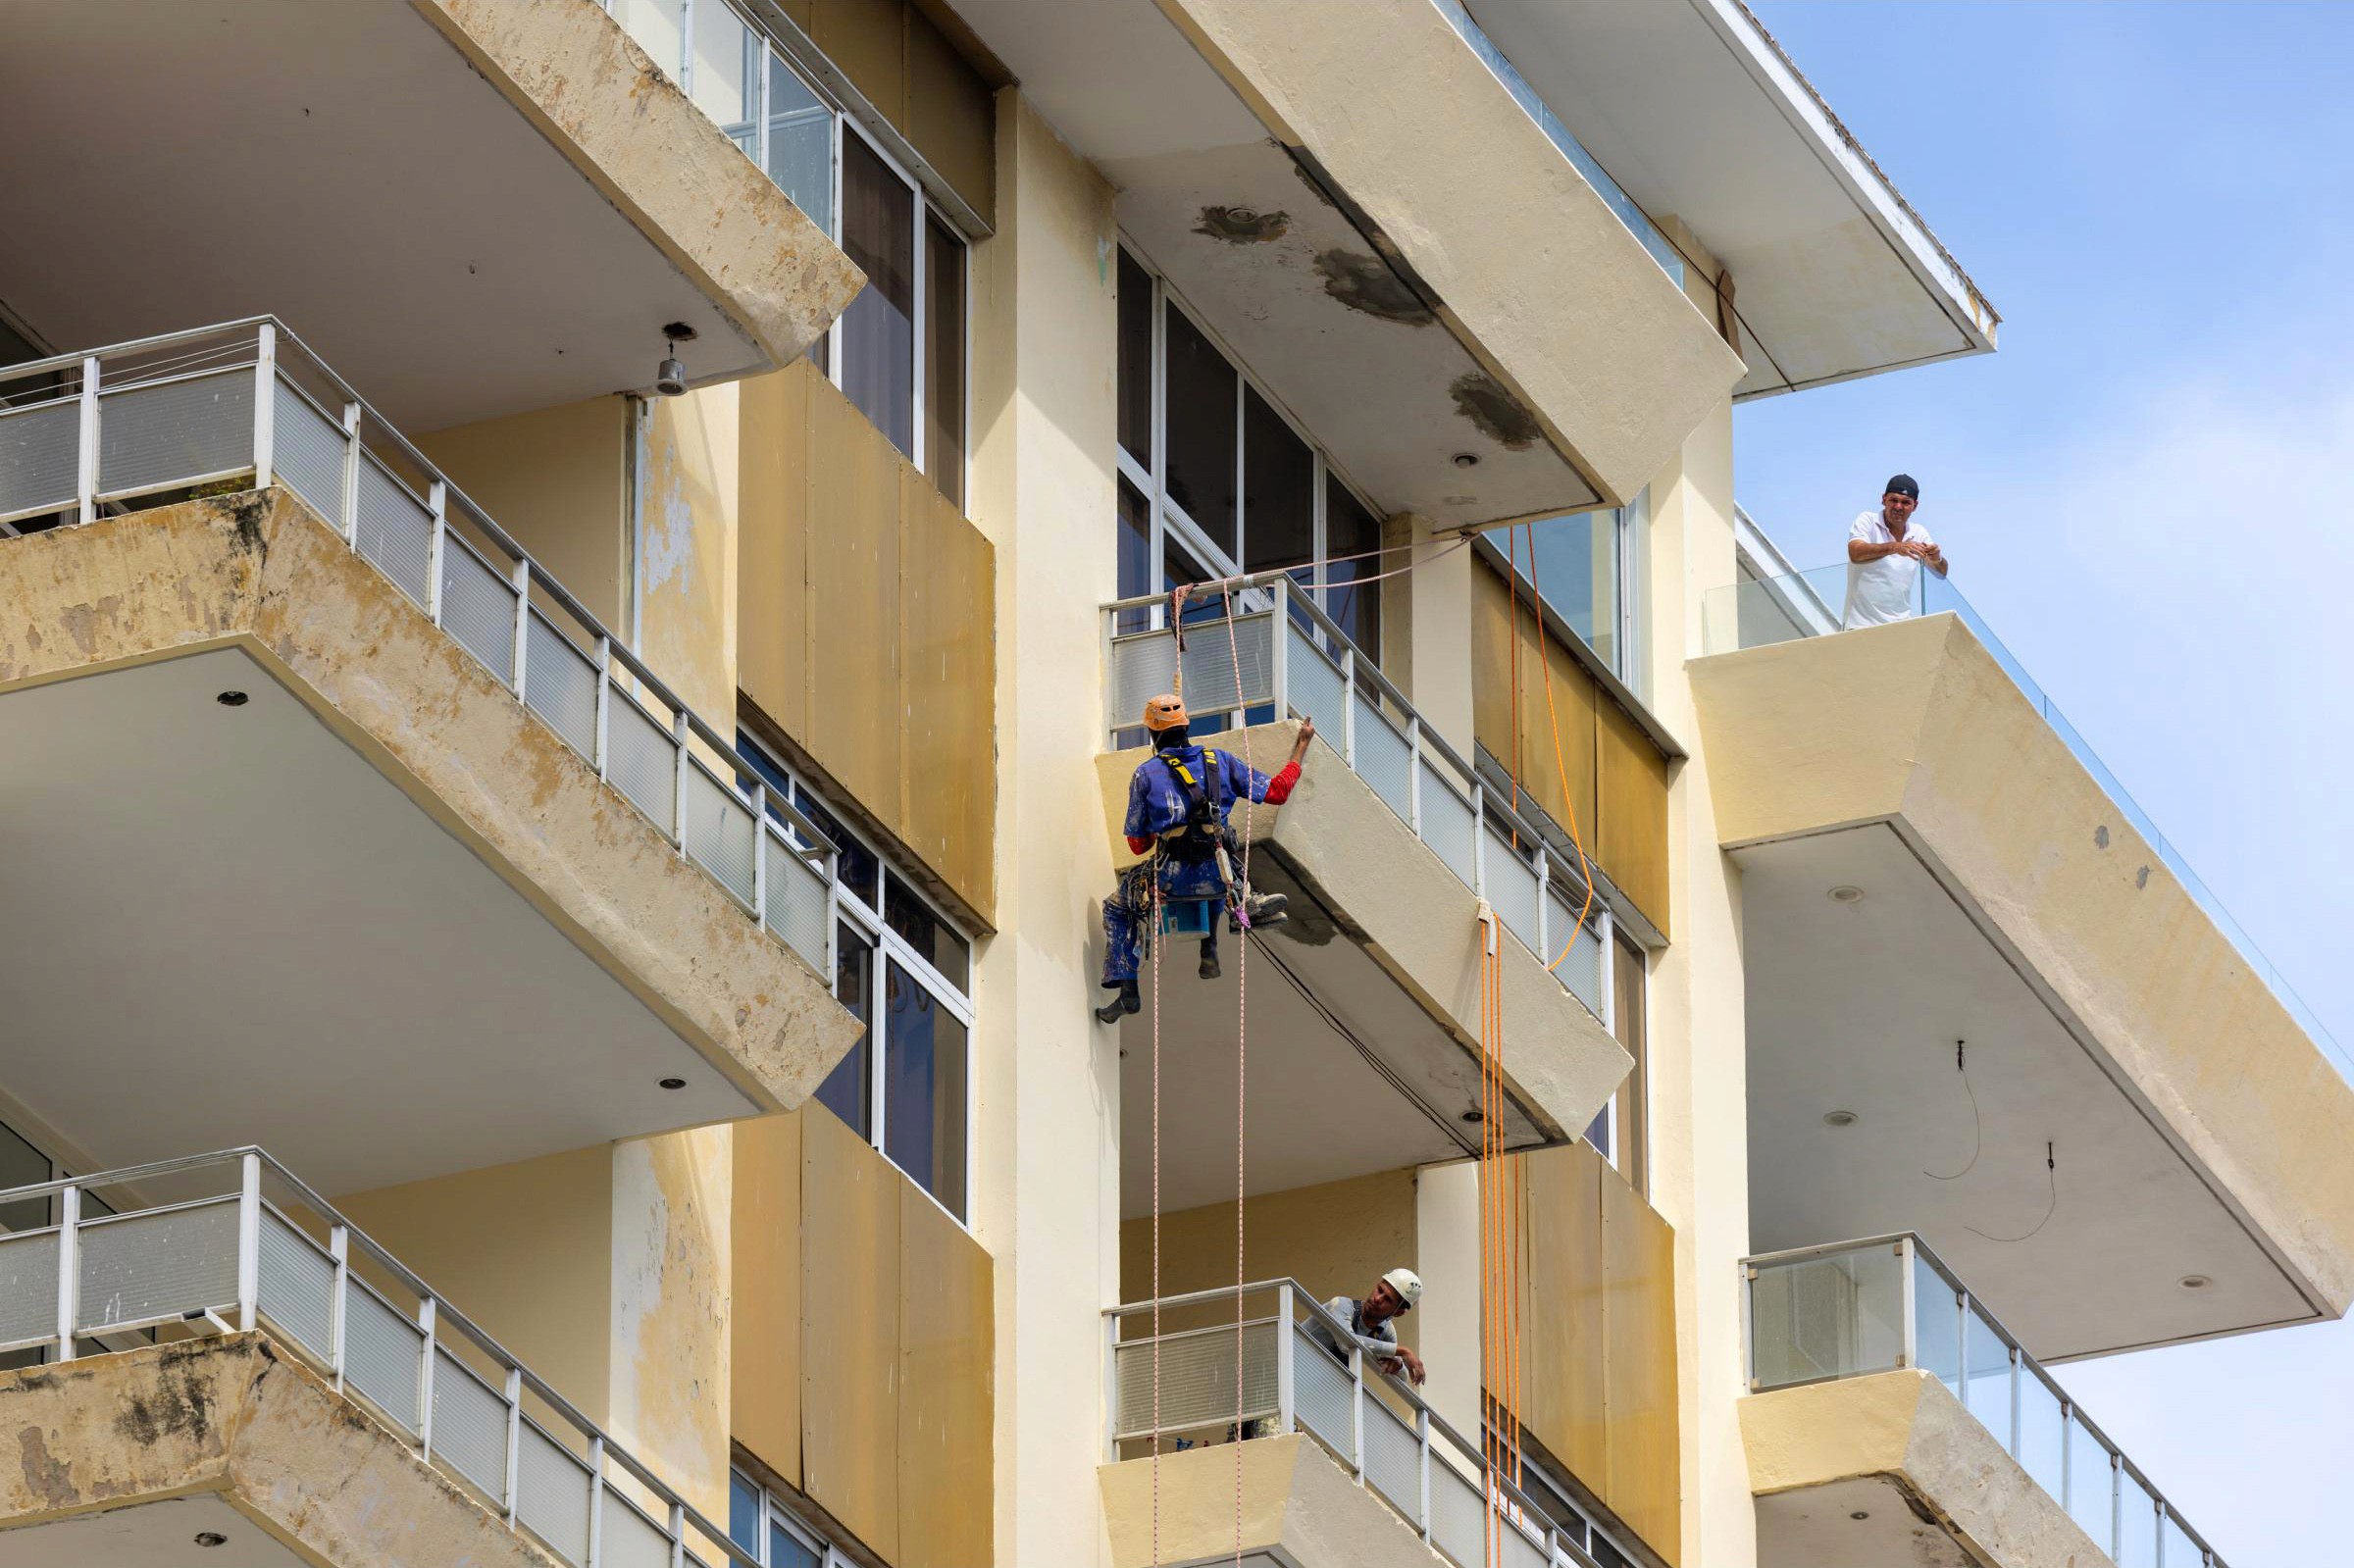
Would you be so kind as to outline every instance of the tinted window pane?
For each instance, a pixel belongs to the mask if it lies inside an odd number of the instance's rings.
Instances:
[[[1313,556],[1314,459],[1310,449],[1255,390],[1245,386],[1245,501],[1244,508],[1245,569],[1254,572],[1309,563]]]
[[[781,1526],[772,1524],[771,1546],[766,1568],[820,1568],[821,1559],[818,1553],[795,1539]]]
[[[838,851],[838,878],[844,889],[871,907],[879,905],[880,865],[878,859],[844,829],[840,820],[803,785],[793,789],[793,802],[797,809],[834,843]]]
[[[886,872],[884,922],[958,989],[969,988],[969,944],[937,917],[920,895],[904,885],[896,875]]]
[[[772,180],[825,232],[833,234],[833,152],[834,119],[831,111],[782,59],[772,54],[768,59],[768,174]],[[822,365],[824,359],[813,350],[812,358]]]
[[[886,1154],[960,1219],[965,1215],[966,1030],[914,978],[896,963],[887,963],[885,1044]]]
[[[926,469],[941,493],[961,508],[963,501],[965,443],[965,248],[962,241],[938,219],[927,214],[926,242]]]
[[[757,1553],[759,1544],[760,1501],[758,1490],[740,1474],[731,1474],[730,1485],[729,1536],[735,1543],[749,1552]]]
[[[1380,523],[1335,476],[1326,476],[1326,552],[1329,559],[1325,609],[1357,647],[1378,662],[1381,655],[1380,582],[1355,586],[1358,580],[1376,578],[1382,571]]]
[[[38,1185],[53,1180],[50,1162],[41,1152],[4,1125],[0,1125],[0,1189]],[[12,1232],[38,1229],[50,1223],[51,1200],[46,1195],[0,1206],[0,1229]]]
[[[705,4],[693,8],[693,53],[691,76],[693,101],[749,156],[757,156],[757,130],[754,123],[762,49],[750,27],[725,4]]]
[[[1546,602],[1613,671],[1617,671],[1617,514],[1611,510],[1548,520],[1531,526],[1527,542],[1513,539],[1522,572]],[[1527,559],[1533,546],[1535,560]]]
[[[1151,464],[1151,282],[1147,272],[1122,249],[1118,260],[1118,316],[1117,423],[1119,443],[1140,463],[1149,469]]]
[[[817,1091],[817,1098],[862,1138],[871,1138],[871,1090],[870,1052],[874,957],[870,944],[846,923],[838,925],[836,996],[845,1009],[867,1026],[847,1054],[841,1059]]]
[[[1117,584],[1116,597],[1129,598],[1156,591],[1151,573],[1151,534],[1150,505],[1144,494],[1124,479],[1118,481]],[[1121,613],[1117,630],[1123,633],[1144,631],[1150,624],[1150,610],[1142,609]]]
[[[904,454],[913,450],[914,191],[860,137],[846,134],[843,152],[843,248],[869,281],[840,319],[843,391]]]
[[[1169,449],[1165,483],[1168,494],[1218,548],[1230,554],[1234,551],[1238,376],[1224,358],[1173,304],[1166,309],[1167,388],[1165,418]]]

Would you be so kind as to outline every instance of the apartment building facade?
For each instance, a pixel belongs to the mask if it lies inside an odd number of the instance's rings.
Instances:
[[[1844,568],[1802,573],[1736,505],[1733,403],[1994,349],[1995,312],[1739,0],[31,0],[0,16],[18,223],[0,240],[0,895],[14,937],[0,991],[0,1563],[1047,1568],[1205,1563],[1692,1568],[1906,1563],[2209,1568],[2226,1561],[2043,1364],[2341,1315],[2354,1297],[2354,1110],[2335,1045],[1968,604],[1934,580],[1899,624],[1843,632]],[[1182,681],[1198,737],[1269,773],[1314,721],[1298,791],[1237,818],[1252,884],[1291,904],[1204,980],[1172,936],[1133,1017],[1093,1018],[1142,700]],[[1398,1330],[1428,1381],[1389,1378],[1323,1308],[1404,1266],[1424,1290]]]

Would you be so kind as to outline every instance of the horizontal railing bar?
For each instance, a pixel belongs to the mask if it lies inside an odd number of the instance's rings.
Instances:
[[[249,461],[240,465],[184,478],[111,490],[97,490],[92,493],[93,502],[121,502],[167,491],[205,485],[253,473],[253,464]]]
[[[1156,1336],[1115,1341],[1115,1348],[1122,1350],[1151,1346],[1155,1344],[1166,1345],[1177,1340],[1209,1336],[1232,1337],[1238,1330],[1269,1326],[1280,1320],[1272,1316],[1244,1319],[1239,1325],[1231,1320],[1203,1327],[1172,1331]]]
[[[0,380],[12,380],[65,369],[79,371],[85,360],[116,358],[218,335],[225,336],[277,322],[274,316],[261,315],[105,346],[99,349],[67,353],[0,367]]]
[[[121,382],[108,381],[101,377],[97,397],[102,405],[107,399],[167,385],[209,379],[243,375],[252,371],[256,361],[249,358],[226,364],[207,366],[159,376],[151,379]]]
[[[1235,1287],[1220,1287],[1134,1303],[1123,1303],[1101,1309],[1101,1316],[1120,1317],[1151,1312],[1156,1305],[1163,1311],[1176,1307],[1230,1298],[1238,1293],[1247,1294],[1277,1290],[1286,1285],[1292,1286],[1296,1291],[1305,1292],[1306,1289],[1295,1280],[1286,1277]],[[1303,1293],[1299,1298],[1304,1302],[1321,1308],[1311,1295]]]

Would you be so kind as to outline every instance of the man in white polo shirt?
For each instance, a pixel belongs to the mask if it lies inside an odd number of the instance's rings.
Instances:
[[[1843,630],[1887,624],[1911,618],[1919,612],[1919,571],[1924,564],[1942,578],[1948,573],[1948,563],[1937,543],[1914,517],[1919,501],[1919,487],[1915,479],[1901,473],[1887,481],[1880,510],[1861,513],[1851,527],[1847,592],[1842,621]]]

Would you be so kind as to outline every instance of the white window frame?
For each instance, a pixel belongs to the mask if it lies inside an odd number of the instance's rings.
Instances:
[[[773,1532],[781,1527],[784,1533],[817,1555],[819,1568],[858,1568],[858,1564],[847,1553],[802,1520],[787,1501],[740,1466],[731,1466],[731,1483],[742,1482],[757,1495],[758,1508],[754,1544],[747,1546],[740,1541],[734,1544],[749,1552],[765,1568],[774,1568],[770,1556]]]
[[[1329,611],[1327,514],[1328,481],[1340,482],[1377,523],[1389,515],[1330,456],[1305,426],[1151,261],[1146,253],[1122,229],[1117,243],[1151,281],[1151,465],[1143,464],[1114,436],[1118,472],[1148,500],[1150,580],[1157,585],[1162,578],[1168,542],[1172,537],[1215,576],[1238,576],[1249,550],[1247,507],[1247,387],[1257,394],[1312,455],[1311,583],[1317,608]],[[1217,548],[1204,531],[1165,490],[1168,461],[1166,308],[1174,307],[1224,360],[1236,377],[1236,553]],[[1155,606],[1149,625],[1156,629],[1164,625],[1165,608]],[[1379,663],[1381,649],[1363,649],[1359,651]]]
[[[870,967],[867,1029],[868,1144],[889,1161],[886,1073],[888,1015],[884,992],[888,975],[883,961],[896,962],[965,1032],[963,1183],[966,1209],[971,1210],[976,1174],[977,1097],[975,1090],[976,1012],[969,991],[954,985],[886,922],[882,908],[872,906],[836,881],[831,917],[869,943],[877,961]],[[805,789],[840,827],[841,833],[877,861],[879,879],[895,877],[936,921],[966,945],[969,971],[975,961],[973,936],[930,899],[898,868],[898,859],[850,826],[849,816],[802,772],[786,764],[774,750],[743,734],[739,744],[774,774],[788,781],[795,794]],[[893,1161],[893,1166],[945,1214],[970,1234],[971,1220],[952,1211],[921,1181]],[[825,978],[830,992],[839,976],[829,975]],[[878,897],[886,890],[878,881]]]

